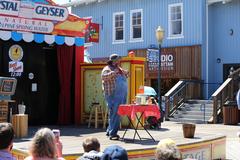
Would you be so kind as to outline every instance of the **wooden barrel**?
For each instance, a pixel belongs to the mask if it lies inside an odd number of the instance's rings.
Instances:
[[[184,138],[193,138],[195,133],[195,129],[196,125],[194,124],[186,123],[185,122],[182,126]]]

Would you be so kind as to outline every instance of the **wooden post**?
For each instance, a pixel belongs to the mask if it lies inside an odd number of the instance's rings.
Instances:
[[[216,124],[217,122],[217,105],[218,101],[217,103],[217,97],[213,97],[213,123]]]

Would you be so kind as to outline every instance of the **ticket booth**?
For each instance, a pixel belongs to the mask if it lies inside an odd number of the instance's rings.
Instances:
[[[101,70],[108,64],[106,63],[94,63],[92,64],[81,64],[80,69],[81,67],[81,79],[80,83],[81,87],[80,99],[81,103],[79,107],[75,109],[75,121],[81,124],[88,122],[89,114],[92,103],[99,103],[106,110],[106,106],[104,98],[104,94],[102,91]],[[131,102],[135,97],[138,91],[139,87],[139,86],[144,85],[144,66],[145,58],[139,57],[122,57],[121,62],[121,64],[122,68],[127,70],[131,73],[128,79],[128,94],[127,103],[131,103]]]

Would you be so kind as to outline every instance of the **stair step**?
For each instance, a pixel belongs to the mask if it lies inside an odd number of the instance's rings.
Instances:
[[[202,124],[207,123],[208,118],[207,120],[206,118],[204,122],[204,120],[188,119],[182,118],[180,119],[170,118],[170,121],[178,122],[187,123],[191,123]]]
[[[212,112],[205,112],[205,113],[202,111],[178,111],[174,114],[178,114],[182,115],[180,114],[185,115],[202,115],[203,117],[203,115],[207,116],[211,116],[212,114]]]
[[[213,109],[213,101],[211,100],[189,100],[183,104],[181,108],[178,109],[170,120],[172,121],[183,122],[202,123],[207,123],[208,120],[212,117]]]

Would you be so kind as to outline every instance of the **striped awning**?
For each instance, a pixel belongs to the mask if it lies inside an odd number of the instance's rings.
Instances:
[[[22,40],[26,42],[33,42],[33,41],[37,43],[41,43],[46,42],[47,44],[51,44],[55,43],[59,45],[63,45],[64,43],[69,46],[75,45],[78,46],[83,46],[84,44],[84,38],[77,37],[73,37],[54,35],[50,35],[34,33],[24,33],[12,31],[0,31],[0,39],[6,41],[11,39],[15,41],[20,41]]]

